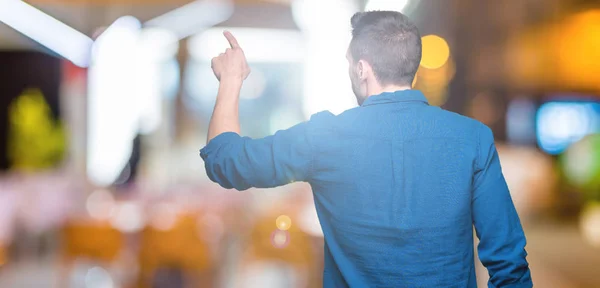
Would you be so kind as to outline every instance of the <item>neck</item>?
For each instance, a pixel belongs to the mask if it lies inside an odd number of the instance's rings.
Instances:
[[[367,87],[367,93],[368,97],[388,92],[391,93],[398,91],[408,90],[413,89],[409,86],[388,85],[387,86],[371,85],[375,87]]]

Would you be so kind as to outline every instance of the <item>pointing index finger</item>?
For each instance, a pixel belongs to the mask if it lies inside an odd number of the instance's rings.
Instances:
[[[240,48],[240,46],[235,37],[229,31],[225,31],[224,34],[224,35],[227,39],[231,47],[231,48],[235,49],[236,48]]]

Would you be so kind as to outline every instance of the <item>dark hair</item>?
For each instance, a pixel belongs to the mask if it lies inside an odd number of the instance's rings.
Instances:
[[[421,38],[417,28],[408,17],[399,12],[387,11],[356,12],[351,19],[353,39],[350,44],[350,54],[355,61],[364,60],[371,64],[378,81],[383,85],[411,85],[420,63],[422,54]]]

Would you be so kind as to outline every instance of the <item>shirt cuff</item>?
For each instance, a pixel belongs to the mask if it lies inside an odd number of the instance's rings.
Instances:
[[[237,139],[241,138],[237,133],[233,132],[225,132],[218,135],[209,141],[209,142],[205,147],[200,150],[200,155],[204,161],[209,155],[210,154],[215,152],[224,144],[226,144]]]

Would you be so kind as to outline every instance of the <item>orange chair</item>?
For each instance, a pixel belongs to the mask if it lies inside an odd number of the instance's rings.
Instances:
[[[272,216],[262,218],[255,226],[251,233],[251,245],[254,256],[261,259],[269,259],[280,260],[298,266],[305,266],[310,264],[312,260],[311,254],[312,250],[309,236],[298,228],[297,225],[293,225],[287,230],[289,239],[286,240],[290,243],[280,245],[273,242],[273,233],[278,229],[275,225],[275,219],[280,215],[270,215]]]
[[[89,259],[104,265],[108,265],[116,261],[123,249],[125,242],[125,238],[123,234],[106,222],[89,221],[83,222],[69,222],[62,228],[62,271],[60,279],[61,284],[65,284],[68,273],[70,273],[73,263],[78,259]],[[66,287],[68,286],[62,285],[59,287]]]
[[[171,228],[166,230],[160,230],[148,225],[142,232],[139,256],[140,270],[139,287],[148,287],[157,269],[167,267],[174,267],[184,271],[193,278],[199,278],[195,276],[205,276],[191,282],[201,282],[206,283],[197,287],[206,287],[212,284],[205,284],[212,281],[207,273],[202,274],[213,268],[210,253],[210,249],[206,243],[201,239],[195,215],[184,215],[179,217]]]
[[[104,262],[111,262],[116,259],[124,245],[124,236],[121,232],[114,228],[109,223],[103,222],[88,222],[84,223],[68,223],[63,230],[63,256],[68,260],[78,258],[88,258]]]
[[[282,262],[292,267],[299,277],[304,282],[299,286],[304,287],[310,286],[311,280],[314,276],[314,272],[312,268],[316,260],[315,254],[316,252],[313,246],[314,242],[310,235],[304,232],[293,223],[294,216],[290,214],[292,221],[292,225],[286,232],[288,239],[273,239],[273,233],[277,230],[276,223],[277,217],[284,213],[270,213],[266,216],[260,217],[251,230],[249,242],[241,263],[242,267],[246,267],[256,262]]]
[[[7,263],[8,259],[6,248],[5,246],[1,245],[0,246],[0,268],[4,266]]]

